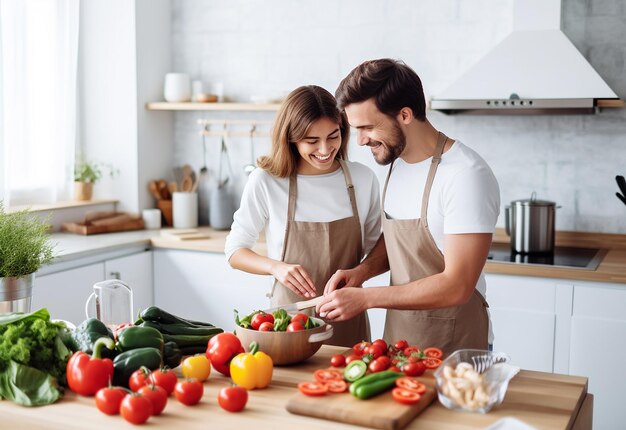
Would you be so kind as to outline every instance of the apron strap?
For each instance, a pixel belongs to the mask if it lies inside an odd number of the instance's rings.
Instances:
[[[352,179],[351,174],[347,165],[344,160],[337,158],[343,171],[351,206],[352,208],[353,215],[356,219],[356,221],[360,226],[360,220],[356,201],[355,192]]]
[[[441,160],[442,153],[446,142],[448,138],[443,133],[439,132],[437,144],[433,155],[431,165],[428,174],[423,194],[420,218],[425,226],[427,226],[427,211],[430,192],[437,168]]]

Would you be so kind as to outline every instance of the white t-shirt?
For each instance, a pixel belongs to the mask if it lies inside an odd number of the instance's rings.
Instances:
[[[443,154],[432,184],[427,211],[427,218],[429,229],[438,248],[445,254],[444,243],[444,235],[449,234],[478,233],[493,233],[500,210],[500,194],[497,180],[487,163],[475,151],[456,140],[451,148]],[[385,211],[392,219],[420,219],[422,195],[432,161],[432,157],[420,162],[411,164],[399,159],[395,160],[388,185],[385,201]],[[486,297],[486,285],[483,272],[481,274],[476,287]]]
[[[285,229],[287,222],[289,178],[276,178],[262,169],[255,169],[250,175],[242,196],[241,205],[234,215],[234,221],[225,244],[225,253],[228,260],[236,250],[243,248],[252,248],[258,239],[260,233],[264,228],[269,258],[281,260]],[[295,221],[328,222],[348,217],[353,215],[345,180],[342,168],[330,173],[318,175],[297,175],[297,195],[295,217]],[[369,252],[381,234],[381,222],[379,184],[373,171],[361,163],[346,161],[352,178],[362,232],[362,242],[364,255]]]

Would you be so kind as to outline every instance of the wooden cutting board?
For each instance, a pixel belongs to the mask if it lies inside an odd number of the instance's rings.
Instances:
[[[395,430],[402,429],[427,407],[431,404],[437,396],[433,378],[417,378],[427,386],[427,390],[416,405],[404,405],[394,401],[390,390],[375,397],[365,400],[360,400],[348,393],[330,394],[320,397],[312,397],[298,393],[288,400],[286,408],[290,413],[351,424],[386,430]]]

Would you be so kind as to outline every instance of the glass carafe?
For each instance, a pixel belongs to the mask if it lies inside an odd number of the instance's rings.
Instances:
[[[120,324],[133,322],[134,318],[133,311],[133,294],[131,288],[125,282],[115,279],[99,282],[93,285],[94,290],[87,300],[85,307],[86,318],[90,318],[95,317],[101,321],[110,328],[114,328]],[[91,304],[95,301],[95,305]]]

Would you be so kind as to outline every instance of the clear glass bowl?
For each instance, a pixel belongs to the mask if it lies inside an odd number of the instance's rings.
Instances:
[[[519,367],[508,365],[509,357],[504,353],[472,349],[462,349],[455,352],[445,359],[434,373],[439,400],[445,407],[454,410],[482,413],[486,413],[495,406],[501,404],[504,398],[510,379],[519,371]],[[458,367],[459,363],[468,363]],[[455,373],[458,368],[459,374]]]

